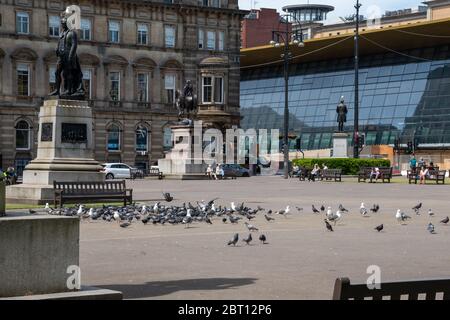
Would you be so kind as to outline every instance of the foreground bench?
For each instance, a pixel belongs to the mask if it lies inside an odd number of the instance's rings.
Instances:
[[[336,182],[342,182],[342,169],[325,169],[321,171],[321,179],[326,181],[330,181],[334,180]]]
[[[420,296],[419,295],[425,294],[425,300],[440,300],[437,294],[442,295],[442,300],[450,300],[450,279],[426,280],[411,281],[399,282],[381,283],[381,289],[376,289],[370,290],[367,286],[367,284],[351,284],[349,278],[338,278],[335,283],[333,295],[333,300],[363,300],[366,298],[371,298],[374,300],[381,300],[385,297],[389,297],[392,300],[400,300],[402,296],[407,295],[407,300],[419,300]]]
[[[392,178],[393,172],[393,168],[391,167],[389,168],[385,167],[381,167],[379,168],[380,174],[378,178],[380,180],[384,183],[390,183]],[[370,180],[372,182],[371,176],[372,168],[364,167],[359,169],[361,170],[358,173],[358,183],[362,181],[366,182],[366,180]]]
[[[132,189],[126,189],[125,180],[120,180],[116,181],[92,182],[60,182],[54,181],[54,207],[62,207],[64,203],[68,202],[79,201],[102,200],[123,200],[125,206],[132,203]]]
[[[425,178],[425,183],[428,181],[435,181],[437,185],[438,184],[440,183],[445,184],[445,182],[446,170],[430,170],[429,169],[428,174]],[[407,178],[410,185],[413,181],[415,185],[419,179],[420,182],[419,171],[415,170],[408,170],[407,173]]]

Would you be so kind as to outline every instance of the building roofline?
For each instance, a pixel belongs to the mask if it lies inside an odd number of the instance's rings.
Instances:
[[[380,29],[374,29],[361,32],[361,41],[360,50],[362,55],[385,53],[390,51],[374,44],[375,43],[393,50],[404,50],[450,44],[450,18],[446,18],[440,20],[420,22],[415,24],[387,27]],[[354,51],[353,33],[348,33],[337,36],[333,36],[321,38],[314,38],[305,41],[305,47],[299,48],[295,46],[291,46],[291,50],[295,59],[294,63],[317,61],[353,57]],[[241,68],[256,68],[263,65],[276,65],[282,63],[280,56],[281,48],[274,48],[269,45],[241,49]],[[420,36],[421,34],[428,35],[434,35],[439,37],[430,37]],[[331,46],[338,42],[342,43],[338,46]]]

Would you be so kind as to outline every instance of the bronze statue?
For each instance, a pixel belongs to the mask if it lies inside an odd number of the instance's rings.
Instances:
[[[344,97],[342,95],[339,105],[337,106],[336,113],[338,114],[337,118],[338,126],[338,130],[339,132],[343,132],[344,130],[344,124],[347,120],[347,115],[348,111],[344,101]]]
[[[187,80],[182,92],[179,90],[176,91],[176,106],[178,110],[179,114],[178,113],[179,118],[184,117],[191,119],[197,110],[197,96],[194,92],[194,88],[190,80]]]
[[[83,77],[79,60],[76,51],[77,53],[78,40],[76,31],[69,28],[67,18],[64,13],[61,18],[61,22],[62,32],[59,39],[56,51],[57,59],[58,57],[55,75],[56,83],[56,89],[49,95],[62,97],[70,99],[84,99],[85,95],[85,92],[82,81]],[[64,87],[61,93],[61,83],[63,78],[64,80]]]

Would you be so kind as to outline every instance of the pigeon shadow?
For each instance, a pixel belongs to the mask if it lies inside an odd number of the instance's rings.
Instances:
[[[200,279],[188,279],[169,281],[161,281],[149,282],[141,284],[123,284],[101,285],[102,289],[107,289],[121,291],[123,294],[124,299],[129,299],[148,298],[162,296],[181,291],[206,290],[225,290],[253,284],[258,279],[254,278],[204,278]]]

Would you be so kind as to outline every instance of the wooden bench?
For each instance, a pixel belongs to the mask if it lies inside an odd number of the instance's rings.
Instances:
[[[62,207],[64,203],[68,202],[77,201],[102,200],[113,200],[122,199],[125,206],[132,203],[132,189],[126,189],[125,180],[119,180],[115,181],[93,182],[60,182],[54,181],[54,203],[55,207]]]
[[[159,180],[162,180],[164,177],[163,173],[156,168],[149,168],[147,172],[147,176],[154,177],[158,177]]]
[[[428,181],[435,181],[437,185],[438,184],[440,183],[445,184],[445,180],[446,170],[430,170],[429,169],[428,174],[425,178],[425,183]],[[408,170],[407,173],[407,178],[410,185],[413,181],[415,185],[416,183],[417,185],[417,181],[421,181],[419,175],[420,171],[418,170]]]
[[[326,181],[330,181],[334,180],[336,182],[341,182],[342,180],[342,169],[326,169],[321,171],[321,179]]]
[[[380,174],[378,178],[380,180],[384,183],[388,182],[389,184],[391,181],[393,172],[393,168],[391,167],[389,168],[385,167],[381,167],[379,168]],[[360,170],[358,173],[358,182],[369,180],[372,181],[371,176],[372,168],[362,167],[364,168],[360,168]]]
[[[351,284],[349,278],[338,278],[335,283],[333,295],[333,300],[363,300],[369,298],[373,300],[383,300],[384,297],[388,297],[392,300],[400,300],[403,296],[407,296],[407,300],[419,300],[420,295],[425,295],[425,300],[439,300],[441,298],[437,296],[442,294],[442,300],[450,300],[450,279],[425,280],[398,282],[381,283],[381,289],[369,289],[367,284]]]

